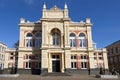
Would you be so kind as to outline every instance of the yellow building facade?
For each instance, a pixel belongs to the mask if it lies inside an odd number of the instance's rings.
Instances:
[[[46,4],[44,4],[43,7],[42,14],[42,18],[36,22],[33,22],[27,21],[23,18],[20,19],[20,24],[19,22],[20,30],[19,44],[18,53],[18,73],[29,73],[29,72],[41,74],[53,73],[55,72],[66,73],[70,71],[78,71],[83,70],[94,69],[102,67],[105,69],[108,69],[107,52],[105,48],[101,49],[96,49],[93,42],[92,37],[92,31],[91,33],[92,24],[90,20],[90,18],[86,18],[86,21],[75,22],[71,20],[70,16],[69,18],[69,13],[68,9],[67,4],[64,5],[64,9],[61,9],[56,6],[56,5],[49,9],[46,8]]]

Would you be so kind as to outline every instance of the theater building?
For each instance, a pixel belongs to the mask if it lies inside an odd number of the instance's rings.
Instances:
[[[90,18],[86,18],[86,20],[84,21],[76,22],[72,21],[70,17],[69,18],[69,13],[67,5],[65,4],[63,9],[58,8],[56,5],[49,9],[48,10],[45,3],[43,6],[42,14],[42,18],[40,18],[37,22],[33,22],[27,21],[23,18],[20,19],[19,27],[20,27],[19,45],[18,52],[18,73],[33,73],[43,74],[58,72],[63,73],[67,73],[70,71],[74,71],[72,72],[86,70],[90,69],[93,70],[102,67],[106,69],[108,69],[107,55],[107,52],[105,48],[100,49],[96,49],[93,42],[91,28],[92,28],[92,24],[90,20]]]

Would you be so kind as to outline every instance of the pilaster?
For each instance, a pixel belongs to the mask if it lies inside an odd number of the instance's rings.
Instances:
[[[93,52],[89,52],[89,65],[90,69],[94,68],[94,57]]]
[[[103,48],[103,56],[104,68],[107,69],[108,69],[108,64],[107,53],[106,48]]]
[[[64,34],[65,47],[70,47],[69,42],[70,44],[69,37],[69,21],[64,21],[64,32],[65,36]]]
[[[70,51],[71,50],[65,50],[65,66],[67,67],[64,67],[70,69],[71,67],[71,60],[70,56],[71,58]]]

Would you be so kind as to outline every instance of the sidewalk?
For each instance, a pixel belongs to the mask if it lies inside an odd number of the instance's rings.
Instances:
[[[112,79],[107,79],[95,78],[95,75],[92,75],[88,76],[90,75],[85,75],[75,74],[71,76],[47,76],[43,77],[39,75],[33,75],[21,74],[20,76],[16,77],[0,77],[0,80],[114,80]],[[119,79],[115,79],[118,80],[120,80],[120,76]]]

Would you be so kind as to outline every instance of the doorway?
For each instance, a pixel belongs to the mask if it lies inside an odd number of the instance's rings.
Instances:
[[[52,55],[52,72],[60,72],[60,55]]]

